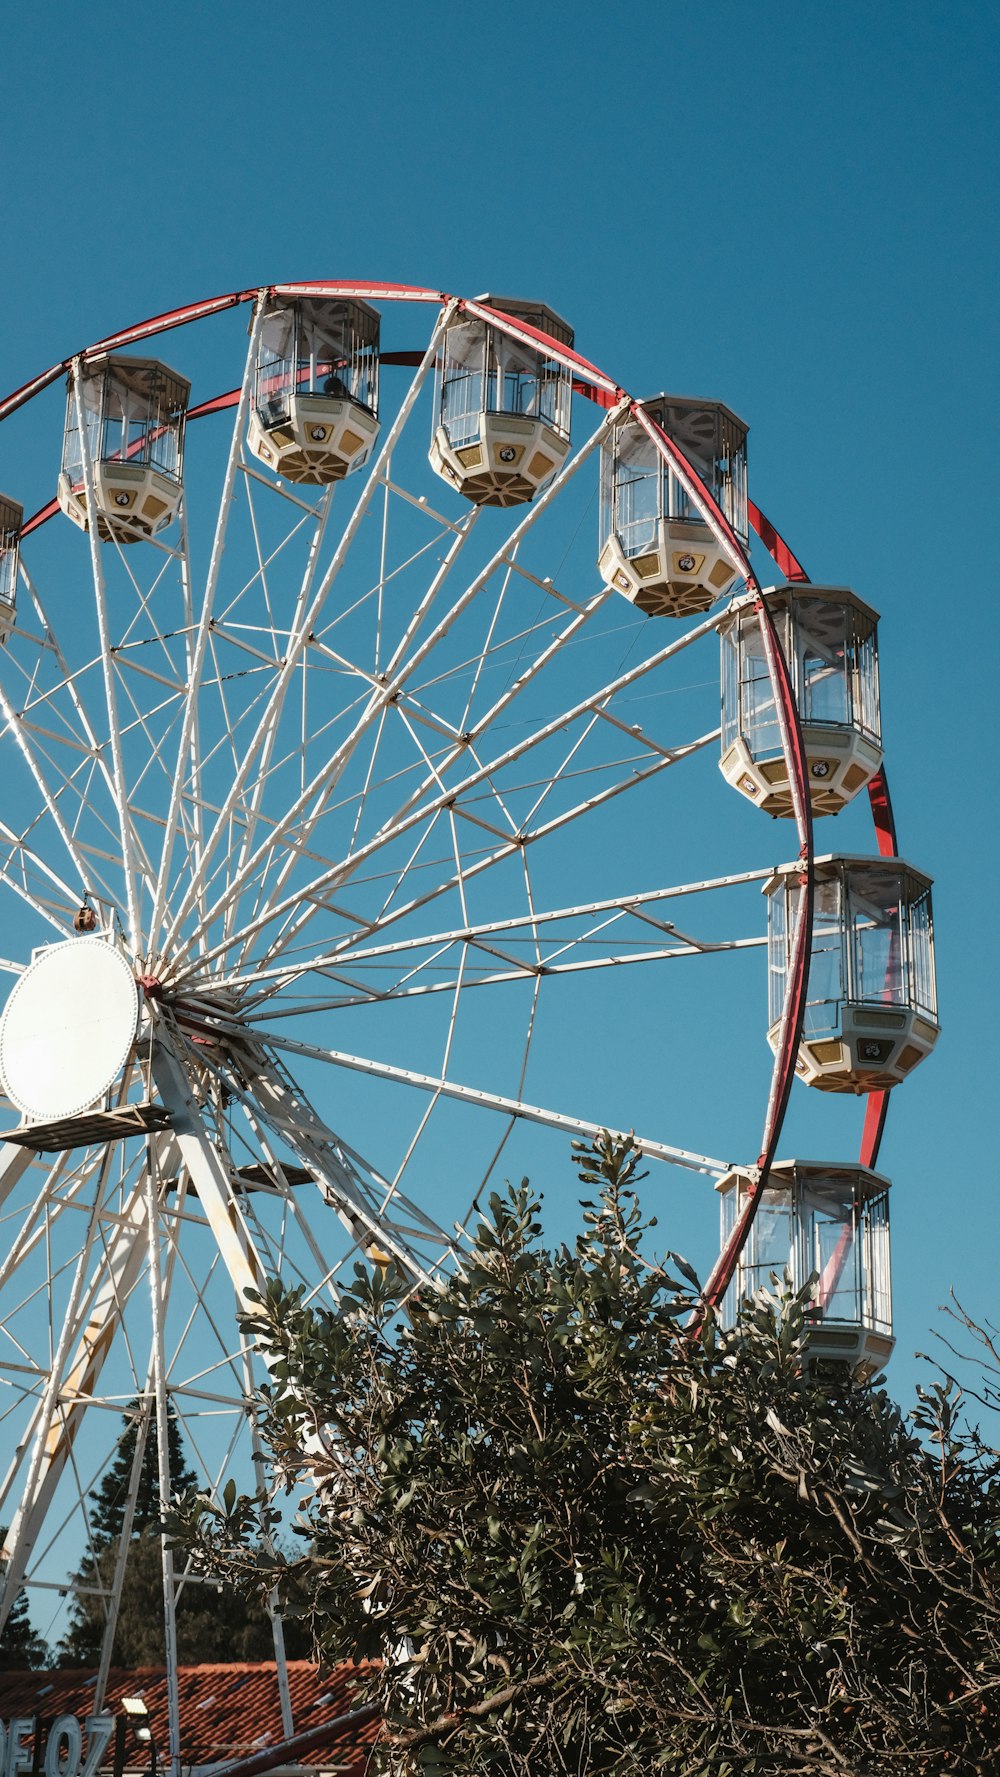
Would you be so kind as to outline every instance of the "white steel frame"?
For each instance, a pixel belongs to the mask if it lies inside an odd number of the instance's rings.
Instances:
[[[244,445],[265,291],[257,299],[218,492],[212,495],[189,427],[185,506],[169,540],[127,544],[61,532],[51,548],[87,550],[88,600],[68,619],[64,582],[43,603],[31,540],[24,542],[16,628],[0,655],[0,713],[16,779],[0,830],[0,882],[18,915],[23,967],[32,946],[67,936],[82,901],[133,965],[147,995],[140,1044],[105,1110],[163,1111],[143,1135],[106,1142],[93,1127],[50,1132],[48,1153],[9,1141],[0,1152],[0,1216],[7,1217],[0,1304],[11,1298],[0,1362],[0,1422],[17,1428],[15,1456],[0,1487],[0,1513],[8,1515],[6,1611],[25,1580],[47,1588],[63,1522],[87,1519],[87,1497],[101,1469],[81,1430],[95,1416],[111,1424],[134,1396],[143,1427],[124,1514],[132,1524],[144,1431],[155,1413],[162,1491],[169,1496],[168,1413],[190,1408],[198,1467],[209,1484],[225,1475],[258,1371],[233,1309],[275,1274],[328,1302],[359,1255],[395,1261],[416,1287],[431,1288],[465,1242],[464,1225],[420,1202],[423,1157],[449,1104],[492,1120],[475,1202],[520,1122],[587,1137],[601,1125],[532,1099],[536,1022],[545,981],[645,965],[762,947],[764,930],[695,933],[709,895],[754,888],[770,866],[662,886],[626,879],[615,893],[560,897],[533,862],[579,831],[581,848],[610,810],[718,740],[718,727],[678,737],[662,690],[666,668],[716,629],[721,612],[683,630],[646,622],[596,578],[544,572],[553,525],[619,409],[612,405],[533,504],[500,519],[464,507],[425,466],[426,388],[453,300],[440,306],[426,348],[369,467],[337,489],[293,490],[268,477]],[[317,1110],[284,1059],[342,1083],[363,1076],[420,1106],[385,1165],[374,1125],[364,1153]],[[508,992],[528,996],[504,1091],[461,1075],[467,1008]],[[418,1019],[443,1006],[430,1066],[325,1040],[348,1017]],[[190,1578],[163,1556],[173,1763],[177,1767],[176,1603]],[[716,1178],[730,1165],[656,1135],[639,1137],[649,1157]],[[596,633],[596,659],[623,623],[631,639],[614,669],[578,674],[578,648]],[[94,1708],[100,1708],[125,1570],[120,1558],[107,1588],[107,1630]],[[88,510],[97,508],[95,469],[79,410]],[[198,505],[207,490],[215,509],[209,537]],[[669,916],[676,901],[692,903],[682,931]],[[621,392],[595,371],[590,381],[608,400]],[[635,724],[635,697],[653,716]]]

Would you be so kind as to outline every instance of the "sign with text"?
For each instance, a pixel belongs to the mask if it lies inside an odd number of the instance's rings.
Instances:
[[[62,1714],[48,1721],[35,1717],[15,1717],[0,1723],[0,1777],[59,1777],[97,1777],[115,1727],[115,1717],[102,1713],[80,1718],[74,1715]]]

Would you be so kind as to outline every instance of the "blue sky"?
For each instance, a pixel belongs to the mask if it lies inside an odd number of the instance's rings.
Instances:
[[[69,8],[21,9],[7,20],[0,153],[4,214],[0,390],[123,324],[215,292],[299,277],[386,278],[470,295],[485,289],[540,296],[574,323],[578,347],[638,395],[665,388],[720,396],[751,424],[751,493],[794,545],[814,579],[849,584],[880,610],[887,763],[903,853],[935,877],[942,1037],[933,1060],[895,1094],[881,1166],[892,1179],[897,1348],[891,1386],[906,1398],[917,1370],[909,1360],[952,1286],[978,1315],[995,1315],[996,1152],[991,1055],[996,982],[993,744],[995,664],[989,625],[994,515],[997,15],[980,4],[678,4],[437,7],[377,0],[366,13],[310,2],[285,10],[248,0],[127,9],[94,0],[82,18]],[[0,438],[0,487],[14,489],[15,461]],[[665,1204],[659,1211],[667,1243],[684,1246]],[[704,1271],[713,1253],[689,1252]]]

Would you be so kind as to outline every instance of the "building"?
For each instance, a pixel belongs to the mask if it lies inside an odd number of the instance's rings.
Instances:
[[[345,1664],[326,1674],[308,1661],[287,1662],[294,1740],[284,1732],[276,1666],[272,1663],[201,1664],[179,1668],[180,1749],[182,1777],[207,1777],[235,1766],[320,1777],[362,1777],[379,1727],[375,1713],[336,1728],[338,1719],[360,1711],[356,1667]],[[98,1676],[93,1670],[67,1669],[0,1672],[0,1768],[11,1777],[91,1777],[98,1772],[129,1772],[141,1777],[167,1771],[169,1746],[167,1681],[164,1667],[111,1670],[99,1717],[93,1709]],[[271,1764],[268,1751],[286,1748]]]

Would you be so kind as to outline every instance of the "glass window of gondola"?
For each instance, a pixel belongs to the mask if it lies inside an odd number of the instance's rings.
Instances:
[[[274,302],[268,307],[262,325],[256,367],[254,402],[263,426],[270,427],[288,420],[293,395],[322,395],[347,398],[377,417],[378,395],[380,315],[360,300],[305,298]]]
[[[872,863],[861,869],[854,867],[847,877],[847,900],[851,929],[849,952],[851,966],[850,997],[858,1003],[907,1005],[932,1017],[936,1016],[931,933],[930,883],[912,873]]]
[[[928,879],[897,859],[817,859],[816,870],[813,934],[804,1032],[807,1036],[840,1029],[842,1005],[849,1003],[884,1008],[901,1005],[935,1020],[937,1012],[934,972],[931,885]],[[784,1001],[785,979],[802,888],[798,871],[786,874],[769,899],[770,1018],[773,1025],[780,1017]]]
[[[541,420],[564,438],[570,437],[572,383],[571,370],[546,351],[544,343],[525,340],[475,316],[466,314],[456,317],[445,330],[439,363],[438,413],[450,447],[459,448],[480,436],[480,415],[487,413]],[[487,295],[480,299],[484,305],[503,312],[552,338],[556,344],[572,348],[573,330],[546,305]]]
[[[487,329],[477,319],[469,318],[452,323],[445,331],[439,370],[440,382],[438,404],[441,423],[450,446],[460,448],[479,436],[481,415],[485,409],[485,376],[487,353]]]
[[[757,614],[751,605],[722,631],[723,748],[729,748],[739,736],[744,739],[754,759],[780,754],[782,750],[781,729],[769,671],[763,631]],[[778,635],[784,640],[781,624]]]
[[[629,561],[655,547],[658,520],[703,524],[700,512],[684,483],[636,417],[630,415],[615,427],[610,440],[601,450],[601,537],[615,537]],[[740,537],[747,540],[746,450],[748,430],[723,404],[660,396],[641,403],[643,412],[678,445]]]
[[[658,424],[679,447],[711,492],[735,531],[745,542],[748,537],[746,469],[747,427],[720,402],[707,402],[667,396],[648,406]],[[681,480],[670,470],[666,470],[666,517],[679,520],[698,519],[698,512]]]
[[[636,421],[630,420],[615,429],[611,448],[603,448],[601,459],[601,538],[616,537],[629,560],[656,547],[658,520],[665,515],[666,467],[654,443]]]
[[[12,616],[16,600],[20,532],[23,519],[23,508],[16,502],[0,494],[0,624]]]
[[[790,665],[799,714],[804,725],[851,729],[880,744],[877,614],[846,589],[829,589],[817,594],[812,588],[787,586],[767,590],[765,596],[785,657]],[[754,760],[781,752],[780,729],[769,676],[761,624],[754,609],[749,604],[738,612],[723,634],[724,745],[742,735]]]
[[[541,420],[565,437],[569,436],[571,385],[569,369],[545,353],[545,348],[514,338],[499,329],[490,328],[486,411]],[[532,325],[542,326],[544,316]]]
[[[794,659],[800,718],[806,723],[855,728],[877,743],[880,739],[879,696],[876,637],[877,615],[854,598],[803,594],[789,602],[785,621],[788,632],[788,657]]]
[[[723,1311],[728,1322],[734,1321],[738,1298],[781,1283],[787,1273],[796,1292],[813,1280],[813,1317],[817,1323],[865,1327],[888,1337],[892,1334],[888,1181],[860,1167],[795,1161],[775,1164],[750,1231]],[[736,1173],[721,1181],[723,1241],[729,1237],[747,1200],[750,1181]]]
[[[839,1029],[841,1004],[848,994],[847,931],[843,911],[843,882],[839,873],[817,878],[814,889],[813,934],[803,1034],[810,1037]],[[804,884],[799,871],[784,878],[768,900],[769,987],[769,1022],[774,1027],[782,1017],[787,991],[787,976]]]
[[[90,458],[96,463],[120,463],[153,470],[179,483],[182,471],[184,426],[190,383],[156,360],[110,357],[81,367],[79,389]],[[62,468],[74,486],[83,480],[83,462],[75,377],[70,376]]]

